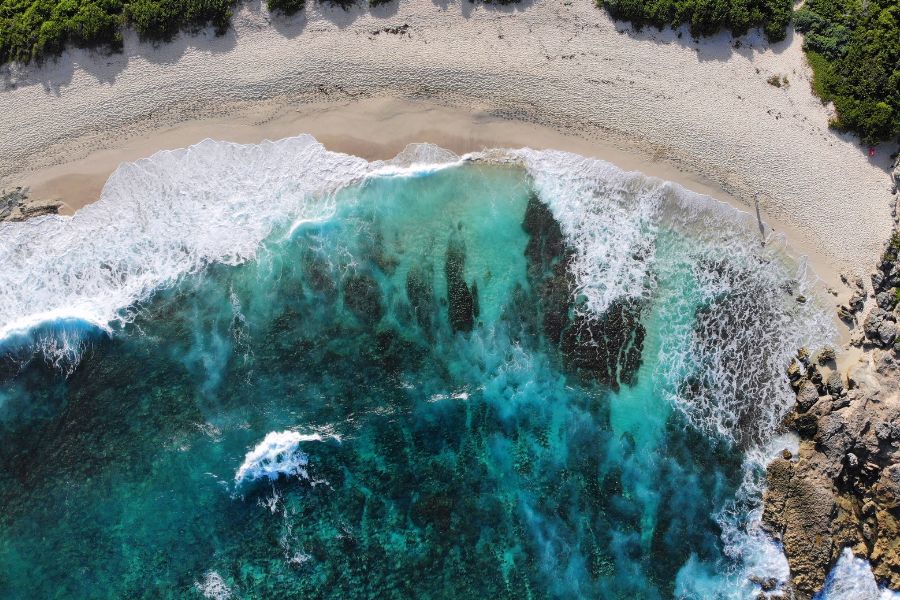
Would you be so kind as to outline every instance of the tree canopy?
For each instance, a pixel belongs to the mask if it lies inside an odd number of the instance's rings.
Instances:
[[[804,46],[814,72],[814,89],[824,101],[833,101],[838,115],[833,122],[834,127],[857,132],[864,142],[876,142],[900,137],[900,4],[895,0],[808,0],[796,14],[796,29],[805,34]]]
[[[733,35],[743,35],[754,27],[761,27],[770,41],[783,40],[792,15],[792,0],[596,0],[598,4],[606,8],[614,18],[630,21],[638,27],[652,25],[661,28],[668,26],[677,27],[683,24],[688,24],[692,35],[699,36],[712,35],[723,29],[729,29]]]

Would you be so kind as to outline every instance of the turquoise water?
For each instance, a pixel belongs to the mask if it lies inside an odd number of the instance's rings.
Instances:
[[[715,363],[707,346],[709,310],[723,311],[725,322],[748,317],[743,302],[763,299],[719,284],[746,267],[726,252],[713,264],[713,241],[685,233],[667,216],[653,221],[649,251],[634,260],[645,266],[639,289],[619,296],[600,312],[589,311],[593,288],[580,281],[573,265],[586,259],[555,199],[541,197],[532,178],[520,167],[462,165],[410,176],[377,176],[341,189],[315,219],[277,218],[249,260],[207,261],[156,290],[108,332],[79,320],[52,321],[7,345],[0,380],[0,593],[3,598],[282,598],[662,598],[753,593],[753,586],[740,578],[741,561],[724,546],[721,513],[732,505],[744,478],[744,438],[724,435],[678,404],[714,392],[701,375]],[[61,367],[28,343],[74,337],[80,350]],[[774,261],[764,267],[791,282]]]

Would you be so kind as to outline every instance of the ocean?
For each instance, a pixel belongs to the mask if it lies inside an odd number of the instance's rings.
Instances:
[[[787,562],[759,524],[765,460],[796,442],[778,426],[794,400],[784,370],[797,349],[833,343],[832,321],[814,291],[815,277],[777,235],[762,240],[756,218],[679,186],[575,155],[554,151],[496,150],[460,157],[430,145],[411,146],[393,161],[373,162],[327,151],[308,135],[253,146],[209,141],[119,167],[100,198],[74,215],[0,225],[0,507],[0,595],[5,598],[756,598],[765,579],[788,580]]]

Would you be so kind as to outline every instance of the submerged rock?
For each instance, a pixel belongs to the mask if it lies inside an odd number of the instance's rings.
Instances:
[[[363,322],[371,324],[376,323],[380,320],[383,314],[383,308],[381,304],[381,292],[377,281],[369,274],[353,274],[345,281],[343,290],[344,304],[353,314]]]
[[[466,256],[466,250],[464,242],[458,236],[452,236],[448,244],[445,263],[445,274],[447,282],[448,298],[448,316],[452,331],[470,332],[473,328],[475,321],[477,301],[475,297],[478,288],[473,284],[472,289],[465,283],[464,275]]]
[[[433,268],[429,265],[415,265],[407,272],[406,283],[406,293],[418,324],[427,331],[431,331],[436,304],[433,286]]]
[[[530,236],[525,250],[530,272],[534,275],[538,275],[548,267],[552,267],[556,263],[566,259],[568,252],[560,226],[547,206],[535,195],[531,195],[528,202],[522,226],[524,231]]]
[[[572,367],[581,374],[617,389],[619,384],[632,384],[640,362],[645,334],[645,328],[639,323],[640,309],[635,303],[619,299],[601,317],[595,318],[578,315],[563,333],[560,347]]]
[[[558,348],[566,366],[583,377],[617,389],[620,384],[632,384],[641,362],[645,330],[640,320],[642,306],[639,302],[628,299],[617,299],[602,315],[593,315],[580,310],[577,305],[575,280],[569,269],[573,253],[566,243],[560,226],[549,209],[533,194],[528,203],[522,227],[530,236],[525,252],[528,263],[528,274],[531,285],[538,295],[542,329],[548,341]]]
[[[330,264],[321,256],[312,250],[307,250],[303,255],[303,268],[305,280],[313,291],[322,294],[332,301],[336,297],[337,285],[334,280]]]

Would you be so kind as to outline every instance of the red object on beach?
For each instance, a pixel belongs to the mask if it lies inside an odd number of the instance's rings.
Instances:
[[[871,146],[868,149],[868,156],[870,157],[874,157],[876,153],[876,148]]]

